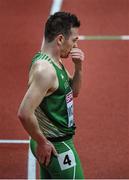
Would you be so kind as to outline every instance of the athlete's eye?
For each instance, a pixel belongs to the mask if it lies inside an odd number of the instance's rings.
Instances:
[[[77,37],[74,39],[73,40],[74,43],[78,41],[78,37]]]

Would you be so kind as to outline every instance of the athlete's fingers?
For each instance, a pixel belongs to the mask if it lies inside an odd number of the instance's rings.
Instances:
[[[45,159],[44,155],[39,155],[41,156],[37,155],[36,157],[39,163],[44,164]]]
[[[41,156],[40,161],[41,164],[44,164],[45,162],[45,157],[43,156]]]
[[[58,154],[53,144],[49,141],[48,142],[51,146],[53,155],[58,156]]]
[[[57,158],[58,154],[54,146],[52,148],[52,152]]]
[[[70,50],[71,53],[76,52],[82,52],[82,50],[78,48],[72,48],[71,52]]]
[[[83,55],[85,54],[81,51],[73,51],[75,52],[70,52],[71,55]]]
[[[78,53],[75,53],[71,54],[71,56],[82,56],[83,54]]]
[[[81,49],[75,48],[71,50],[70,53],[83,53],[83,51]]]
[[[46,156],[44,164],[47,166],[48,166],[49,162],[50,162],[51,154],[47,156]]]
[[[75,55],[71,57],[74,58],[78,58],[76,59],[84,60],[84,55]]]
[[[84,60],[84,56],[82,55],[76,55],[72,56],[72,59],[77,59],[78,61],[78,59],[83,61]]]
[[[84,60],[84,54],[81,50],[77,48],[73,48],[73,49],[70,53],[72,58],[75,59],[77,59]]]

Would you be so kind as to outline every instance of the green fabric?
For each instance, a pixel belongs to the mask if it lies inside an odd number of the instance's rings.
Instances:
[[[74,146],[73,141],[74,140],[70,139],[62,142],[54,142],[53,144],[55,147],[58,154],[59,155],[63,154],[61,153],[66,153],[66,154],[63,158],[63,162],[67,165],[68,168],[64,170],[62,170],[59,162],[59,159],[53,155],[52,156],[49,165],[47,167],[42,165],[40,165],[40,175],[41,179],[84,179],[84,177],[82,167],[77,153]],[[69,155],[67,160],[67,154],[68,151],[72,151],[73,155],[74,155],[75,161],[76,164],[72,167],[69,166],[72,164],[72,160],[70,156]],[[34,155],[35,155],[36,146],[37,146],[36,142],[35,141],[31,139],[30,143],[31,149]],[[61,157],[62,159],[62,156]]]
[[[59,68],[47,54],[44,54],[40,52],[35,55],[35,56],[32,60],[32,64],[36,63],[35,62],[40,60],[47,61],[52,64],[56,72],[58,80],[59,86],[57,90],[52,94],[44,98],[40,105],[39,106],[40,108],[44,113],[58,129],[61,133],[63,133],[67,135],[73,135],[75,130],[74,118],[73,117],[70,117],[73,112],[72,113],[73,109],[71,111],[71,107],[70,107],[68,111],[66,96],[69,101],[69,97],[72,96],[72,90],[70,86],[70,83],[69,78],[67,74],[63,65],[62,64],[62,68]],[[72,105],[69,103],[70,104],[69,106],[71,106]],[[71,120],[72,118],[74,119],[72,120]],[[41,119],[40,122],[41,124]],[[53,130],[54,132],[54,127]],[[69,113],[70,115],[68,115]]]

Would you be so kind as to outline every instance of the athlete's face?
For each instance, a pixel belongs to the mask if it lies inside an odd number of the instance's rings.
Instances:
[[[60,54],[61,58],[67,58],[69,56],[70,52],[72,49],[72,48],[77,47],[77,43],[79,36],[78,32],[78,28],[71,28],[71,33],[68,39],[64,39],[64,41],[61,48]]]

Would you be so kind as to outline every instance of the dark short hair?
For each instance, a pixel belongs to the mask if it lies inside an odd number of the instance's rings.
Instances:
[[[70,31],[72,27],[80,27],[80,22],[77,17],[77,16],[68,12],[56,12],[55,14],[51,15],[50,16],[47,21],[45,25],[45,39],[49,42],[53,41],[56,36],[60,34],[62,34],[66,37],[65,38],[69,37],[71,31]]]

